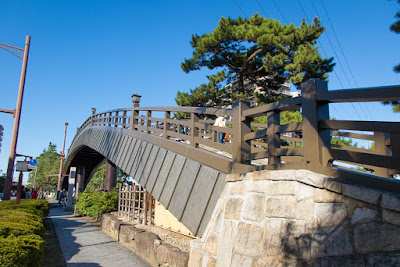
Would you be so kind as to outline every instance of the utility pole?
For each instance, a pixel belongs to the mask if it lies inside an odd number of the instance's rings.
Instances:
[[[65,153],[64,155],[65,149],[65,145],[66,137],[68,122],[65,122],[65,129],[64,134],[63,147],[62,152],[60,156],[60,164],[58,177],[57,190],[56,199],[58,199],[58,195],[60,191],[61,187],[61,183],[62,173],[63,162],[65,158]]]
[[[22,59],[23,61],[20,80],[19,89],[16,108],[13,112],[14,118],[14,123],[11,143],[7,173],[5,184],[3,200],[9,200],[12,187],[12,179],[15,159],[16,155],[16,151],[19,129],[21,111],[22,107],[23,97],[25,82],[28,59],[30,43],[30,35],[26,35],[25,49],[14,47],[4,44],[0,43],[0,47],[12,53]],[[23,53],[23,58],[20,56],[21,50]],[[3,111],[3,112],[10,113],[10,112]]]

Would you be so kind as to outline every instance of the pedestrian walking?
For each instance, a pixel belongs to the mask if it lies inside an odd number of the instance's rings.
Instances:
[[[224,116],[219,116],[215,121],[214,126],[222,127],[226,127],[226,120]],[[225,140],[224,142],[225,137],[225,133],[223,132],[218,132],[218,139],[219,143],[224,144],[225,144]]]
[[[60,192],[58,206],[62,205],[60,204],[65,205],[65,201],[66,195],[65,189],[64,189]]]

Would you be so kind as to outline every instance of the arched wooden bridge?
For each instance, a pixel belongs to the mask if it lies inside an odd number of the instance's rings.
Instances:
[[[201,236],[206,226],[225,183],[226,174],[250,172],[271,169],[306,169],[355,183],[363,184],[391,191],[400,191],[400,183],[392,177],[398,173],[400,168],[400,122],[343,121],[329,119],[329,103],[385,101],[400,100],[400,86],[329,91],[324,81],[314,80],[303,84],[301,96],[253,108],[243,101],[235,102],[231,109],[180,107],[176,108],[156,107],[137,107],[118,109],[94,114],[85,121],[78,131],[71,145],[64,167],[64,173],[68,173],[70,167],[78,167],[78,180],[81,188],[87,184],[98,165],[104,160],[128,173],[196,235]],[[375,150],[347,146],[331,145],[331,139],[335,137],[350,138],[372,141],[375,145]],[[301,110],[303,117],[302,122],[280,125],[280,112],[287,110]],[[217,115],[227,116],[229,127],[223,128],[212,125]],[[217,136],[218,131],[229,133],[231,139],[225,144],[218,143]],[[254,118],[265,116],[267,123],[255,123]],[[177,112],[182,116],[187,119],[177,119]],[[358,165],[360,169],[350,168]]]

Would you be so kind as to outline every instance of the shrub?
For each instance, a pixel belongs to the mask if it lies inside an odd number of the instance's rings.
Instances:
[[[22,199],[19,205],[15,205],[15,201],[4,201],[0,202],[0,266],[39,266],[42,258],[44,239],[40,236],[44,234],[43,216],[47,216],[49,211],[49,203],[44,200],[32,200]]]
[[[26,199],[21,199],[21,200],[19,205],[15,205],[15,201],[11,200],[5,201],[1,201],[0,204],[0,210],[6,209],[13,210],[18,210],[38,215],[41,217],[44,217],[48,215],[50,207],[50,205],[46,200],[40,199],[36,200]]]
[[[0,236],[0,266],[39,266],[42,258],[44,241],[40,236],[33,234],[28,234],[30,235],[18,236],[10,235],[5,238]]]
[[[118,207],[118,191],[115,189],[108,192],[99,191],[83,192],[78,195],[77,204],[76,203],[77,211],[79,214],[87,216],[96,217],[101,214],[116,211]]]

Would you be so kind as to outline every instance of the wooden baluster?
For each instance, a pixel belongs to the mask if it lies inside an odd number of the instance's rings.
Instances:
[[[115,125],[113,126],[118,127],[119,120],[118,115],[119,117],[119,113],[120,112],[116,111],[114,119],[114,123]]]
[[[244,101],[235,101],[232,106],[233,112],[233,123],[232,136],[231,138],[233,142],[232,158],[233,162],[243,163],[247,160],[248,156],[251,152],[251,141],[244,141],[244,135],[251,132],[250,119],[246,117],[242,119],[242,112],[250,108],[249,103]]]
[[[391,153],[390,149],[388,148],[389,136],[383,132],[374,132],[375,153],[382,155],[390,155]],[[380,167],[375,167],[374,170],[375,175],[384,177],[389,178],[390,174],[389,169]]]
[[[180,136],[181,135],[183,128],[184,127],[180,124],[178,124],[177,132]],[[184,138],[183,136],[182,139]]]
[[[164,131],[163,135],[164,139],[168,139],[169,135],[168,137],[169,125],[168,121],[170,118],[170,111],[165,111],[164,116]]]
[[[127,111],[123,111],[122,127],[123,128],[125,129],[126,127],[126,123]]]
[[[149,130],[151,126],[151,121],[150,119],[152,115],[152,112],[151,111],[147,111],[146,122],[146,134],[149,134],[150,132]]]
[[[327,82],[325,81],[314,79],[301,84],[302,104],[302,126],[303,134],[304,158],[307,162],[317,164],[327,167],[331,160],[329,153],[331,138],[329,129],[319,129],[318,124],[319,120],[329,119],[329,103],[317,103],[317,96],[318,92],[324,92],[328,91]]]
[[[191,113],[191,130],[190,145],[193,147],[198,147],[198,145],[195,140],[199,135],[199,132],[197,127],[196,126],[197,121],[198,123],[199,118],[198,114],[194,113]]]
[[[108,126],[111,127],[111,126],[112,112],[109,112],[108,115]]]
[[[267,114],[268,125],[267,132],[268,154],[269,152],[268,163],[269,164],[277,164],[281,162],[281,157],[276,155],[276,149],[281,147],[280,146],[280,135],[276,131],[277,126],[280,125],[280,115],[279,111],[272,111]]]

